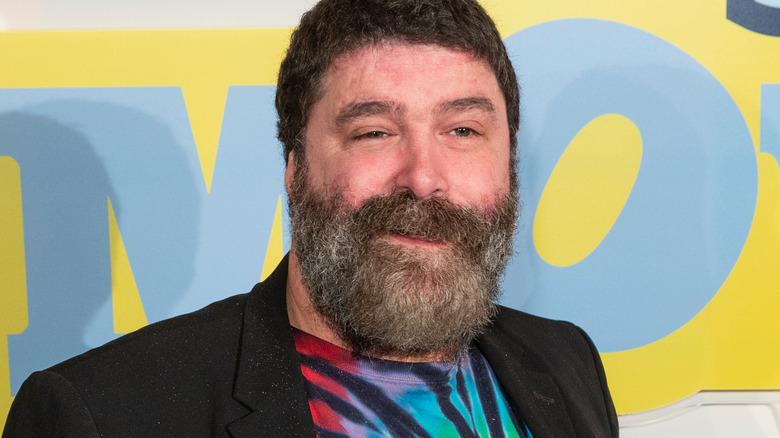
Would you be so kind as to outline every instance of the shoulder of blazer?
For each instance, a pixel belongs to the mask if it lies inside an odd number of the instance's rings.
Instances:
[[[27,387],[36,391],[20,391],[14,404],[27,405],[23,411],[29,414],[45,411],[52,420],[63,421],[56,426],[61,436],[70,436],[73,424],[67,422],[79,409],[88,412],[95,429],[105,436],[157,436],[191,432],[219,436],[211,433],[215,424],[246,415],[248,409],[232,399],[232,384],[247,295],[243,294],[218,302],[196,312],[156,323],[63,362],[28,378]],[[34,394],[48,394],[44,400]],[[79,403],[67,402],[71,399],[78,399]]]
[[[532,315],[502,306],[498,316],[476,343],[488,360],[509,396],[515,402],[525,421],[537,427],[531,429],[535,437],[556,436],[613,437],[618,433],[617,419],[599,354],[584,331],[569,322],[552,320]],[[570,430],[565,424],[571,424]]]
[[[65,382],[71,394],[82,400],[100,433],[106,436],[228,436],[228,428],[233,437],[264,436],[312,436],[314,429],[286,312],[285,297],[287,264],[284,260],[267,281],[257,285],[250,293],[230,297],[192,313],[156,323],[45,370],[46,381],[34,376],[36,382]],[[60,409],[74,409],[60,403]]]

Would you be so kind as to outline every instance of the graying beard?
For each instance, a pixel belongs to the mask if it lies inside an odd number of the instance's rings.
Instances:
[[[377,356],[385,355],[402,356],[438,352],[453,356],[464,346],[472,341],[495,314],[499,280],[506,262],[511,254],[516,206],[516,198],[506,200],[503,208],[515,209],[515,214],[503,215],[511,224],[496,225],[486,237],[475,266],[471,266],[471,276],[447,284],[456,286],[456,290],[438,290],[440,303],[445,302],[450,306],[443,309],[449,316],[440,321],[430,303],[416,303],[418,307],[411,306],[420,298],[418,294],[409,294],[402,298],[401,288],[413,280],[406,271],[378,275],[382,265],[359,269],[363,262],[374,260],[375,248],[362,247],[352,232],[354,226],[353,215],[335,207],[337,200],[328,205],[313,198],[311,194],[297,192],[296,201],[290,205],[293,222],[293,239],[304,283],[308,289],[315,309],[322,314],[335,332],[357,352]],[[428,281],[430,285],[438,285],[430,279],[433,274],[440,275],[441,271],[434,269],[415,279],[417,283]],[[370,290],[380,289],[399,295],[388,301],[386,296],[372,297]],[[382,305],[380,309],[373,307],[365,308],[365,301],[373,301],[372,305]],[[461,255],[460,261],[468,260],[467,256]]]

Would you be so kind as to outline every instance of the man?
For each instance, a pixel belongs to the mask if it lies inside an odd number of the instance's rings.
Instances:
[[[273,274],[247,294],[229,298],[192,314],[161,322],[34,375],[25,382],[13,405],[3,437],[42,436],[233,436],[472,436],[617,437],[617,421],[598,354],[585,333],[570,324],[546,320],[497,306],[498,282],[510,252],[518,206],[515,170],[515,137],[519,122],[517,81],[494,23],[473,0],[323,0],[302,18],[280,70],[276,103],[287,165],[285,177],[292,223],[292,250]]]

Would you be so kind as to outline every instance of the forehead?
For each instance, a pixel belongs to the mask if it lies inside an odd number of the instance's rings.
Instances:
[[[417,89],[424,94],[430,94],[431,88],[459,88],[478,92],[502,95],[495,75],[486,62],[469,52],[454,50],[435,45],[405,43],[401,42],[386,42],[378,45],[367,46],[341,55],[335,58],[323,79],[323,95],[327,94],[350,95],[373,94],[380,98],[383,93],[393,93],[401,89],[410,90]]]

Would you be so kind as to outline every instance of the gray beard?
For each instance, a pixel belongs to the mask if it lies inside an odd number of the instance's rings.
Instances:
[[[513,183],[509,194],[499,201],[492,210],[480,213],[457,206],[442,198],[419,200],[407,191],[372,198],[356,209],[344,208],[339,199],[323,200],[303,184],[294,184],[290,197],[290,211],[294,251],[300,266],[303,283],[308,290],[315,310],[321,314],[330,327],[354,352],[370,356],[402,358],[434,354],[442,360],[452,359],[478,336],[496,314],[500,277],[511,253],[518,203],[513,174]],[[413,248],[391,243],[388,239],[390,233],[446,243],[448,247],[431,250]],[[306,180],[305,172],[297,172],[295,183]]]

